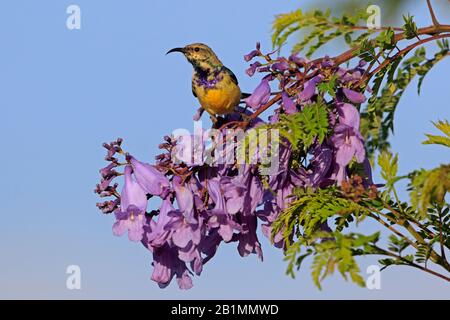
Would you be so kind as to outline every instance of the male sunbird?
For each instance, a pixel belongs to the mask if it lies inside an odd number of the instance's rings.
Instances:
[[[201,43],[194,43],[181,48],[173,48],[166,53],[181,52],[193,66],[194,70],[192,81],[192,91],[194,96],[199,100],[201,107],[209,113],[213,122],[217,122],[216,115],[225,115],[233,112],[240,102],[241,98],[245,98],[249,94],[242,94],[238,84],[238,80],[232,71],[224,66],[212,49],[206,45]]]

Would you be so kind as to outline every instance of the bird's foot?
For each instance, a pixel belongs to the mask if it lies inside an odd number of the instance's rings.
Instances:
[[[221,128],[226,122],[227,122],[225,118],[221,117],[217,117],[213,115],[210,115],[211,120],[213,124],[212,128],[217,129]]]
[[[241,113],[240,115],[243,122],[249,123],[252,119],[250,115],[248,115],[245,113]]]

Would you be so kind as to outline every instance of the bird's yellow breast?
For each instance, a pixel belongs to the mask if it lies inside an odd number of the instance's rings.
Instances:
[[[235,107],[239,104],[240,100],[241,92],[239,87],[227,77],[225,77],[216,84],[214,88],[207,88],[200,86],[196,88],[196,93],[200,103],[203,108],[209,113],[213,115],[217,114],[221,115],[226,114],[233,112]]]

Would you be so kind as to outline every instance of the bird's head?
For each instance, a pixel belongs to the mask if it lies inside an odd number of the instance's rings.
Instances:
[[[184,54],[187,59],[193,66],[196,69],[204,70],[205,71],[209,69],[214,69],[223,65],[211,48],[204,44],[200,43],[195,43],[186,46],[182,48],[174,48],[168,51],[167,54],[174,52],[180,52]]]

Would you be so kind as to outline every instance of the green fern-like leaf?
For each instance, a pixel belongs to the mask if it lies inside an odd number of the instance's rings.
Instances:
[[[427,134],[425,135],[429,138],[427,140],[422,143],[425,144],[437,144],[442,145],[448,147],[450,147],[450,124],[447,119],[444,121],[438,121],[437,123],[433,123],[435,127],[441,131],[444,135],[442,136]]]

